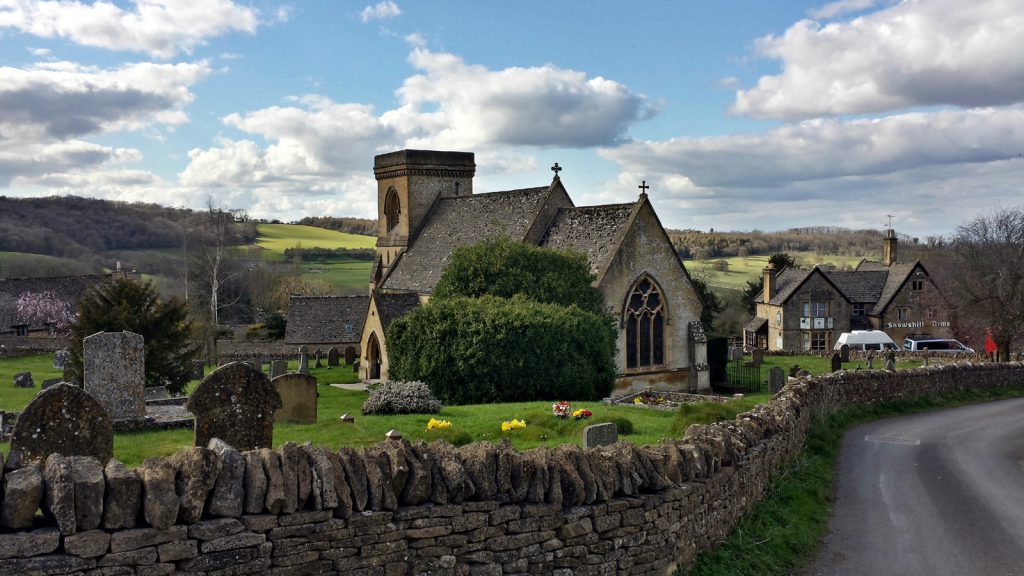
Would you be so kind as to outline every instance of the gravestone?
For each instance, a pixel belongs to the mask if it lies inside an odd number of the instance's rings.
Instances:
[[[586,426],[583,431],[583,448],[591,448],[617,443],[617,424],[610,422],[596,424]]]
[[[322,353],[321,349],[317,348],[314,353],[315,361],[315,368],[322,368],[323,366],[321,361],[323,357],[323,353]]]
[[[309,374],[309,366],[308,347],[304,345],[299,347],[299,355],[300,353],[298,372],[302,374]]]
[[[744,356],[743,349],[739,347],[734,347],[729,349],[729,359],[732,361],[742,361]]]
[[[896,370],[896,356],[894,351],[888,351],[885,356],[886,360],[885,363],[885,370],[892,371]]]
[[[340,354],[339,350],[335,347],[331,347],[328,351],[327,356],[327,363],[328,367],[335,367],[339,365],[340,358]]]
[[[317,419],[317,379],[308,375],[293,373],[283,375],[273,379],[271,382],[281,397],[282,406],[274,413],[274,421],[305,424],[315,424]]]
[[[754,348],[751,353],[752,361],[755,366],[760,366],[763,362],[764,350],[760,348]]]
[[[843,344],[840,348],[839,352],[842,363],[848,363],[850,360],[850,348],[848,344]]]
[[[831,360],[831,371],[834,372],[838,371],[842,369],[842,363],[840,355],[838,351],[833,353]]]
[[[194,446],[206,447],[212,438],[219,438],[240,451],[272,447],[274,413],[282,404],[280,395],[265,374],[242,362],[234,362],[218,369],[206,376],[192,394],[185,408],[195,416]]]
[[[111,420],[133,419],[146,417],[144,390],[145,375],[144,370],[144,340],[141,335],[125,331],[123,332],[100,332],[87,337],[83,341],[84,355],[84,387],[106,410]]]
[[[44,460],[52,453],[57,452],[65,456],[94,456],[104,465],[113,456],[113,430],[112,423],[103,406],[82,388],[68,383],[60,383],[42,391],[27,405],[14,426],[11,442],[11,451],[19,454],[23,461]]]
[[[353,364],[356,358],[356,349],[352,346],[347,346],[344,353],[345,363],[349,365]]]
[[[56,384],[60,383],[62,380],[59,378],[54,378],[52,379],[46,379],[42,382],[41,389],[45,390]]]
[[[196,380],[201,381],[205,374],[205,362],[202,360],[192,360],[192,368],[190,376],[190,380]]]
[[[873,369],[874,353],[873,351],[869,351],[866,356],[867,368],[869,369]]]
[[[777,393],[781,391],[786,381],[786,376],[784,370],[780,367],[776,366],[769,369],[769,389],[772,394]]]
[[[270,364],[270,376],[271,380],[287,373],[287,360],[273,360]]]
[[[63,370],[65,366],[70,359],[70,352],[66,349],[62,349],[55,352],[53,364],[53,368]]]
[[[30,372],[20,372],[14,374],[13,379],[14,386],[20,388],[34,388],[35,384]]]

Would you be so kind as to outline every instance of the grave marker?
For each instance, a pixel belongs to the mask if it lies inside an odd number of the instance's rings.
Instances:
[[[769,369],[769,389],[771,393],[778,393],[783,387],[786,381],[786,376],[784,371],[781,367],[775,366]]]
[[[617,424],[610,422],[596,424],[586,426],[583,431],[583,448],[592,448],[600,446],[615,444],[617,441]]]
[[[60,383],[40,392],[25,408],[19,417],[12,433],[11,451],[19,453],[23,461],[42,460],[56,451],[65,456],[93,456],[104,464],[113,456],[113,429],[111,421],[102,405],[82,388],[68,383]]]
[[[340,358],[340,354],[339,350],[335,347],[331,347],[328,351],[327,356],[327,363],[328,367],[335,367],[339,365]]]
[[[35,384],[30,372],[20,372],[14,374],[13,379],[14,386],[20,388],[34,388]]]
[[[219,438],[240,451],[272,447],[274,412],[283,405],[280,395],[265,374],[244,363],[235,362],[219,368],[207,376],[194,391],[185,408],[195,416],[194,446],[206,447],[212,438]]]
[[[274,413],[274,422],[285,422],[305,424],[315,424],[317,419],[317,379],[308,375],[294,373],[283,375],[273,379],[271,382],[281,397],[282,406]]]
[[[287,373],[287,360],[273,360],[270,364],[270,376],[271,380]]]
[[[848,344],[843,344],[840,348],[839,352],[842,363],[848,363],[850,360],[850,348]]]
[[[84,355],[84,387],[106,410],[111,420],[142,418],[146,416],[144,390],[145,375],[144,370],[144,338],[139,334],[124,332],[100,332],[87,337],[83,341]]]

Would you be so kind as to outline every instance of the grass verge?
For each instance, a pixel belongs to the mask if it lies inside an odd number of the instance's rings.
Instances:
[[[804,452],[792,467],[771,483],[763,499],[741,522],[724,543],[713,550],[699,555],[689,570],[677,572],[677,576],[788,575],[801,568],[815,556],[826,533],[834,495],[833,486],[842,438],[847,430],[860,424],[886,418],[953,407],[973,403],[1024,396],[1024,390],[1003,388],[976,392],[966,392],[929,398],[885,403],[869,407],[855,407],[840,411],[827,420],[815,423],[809,433]]]

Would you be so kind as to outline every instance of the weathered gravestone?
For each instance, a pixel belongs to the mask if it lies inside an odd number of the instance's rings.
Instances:
[[[335,347],[331,347],[328,351],[327,356],[327,367],[335,367],[339,365],[340,359],[340,354],[339,350]]]
[[[344,355],[345,363],[349,365],[353,364],[356,358],[356,349],[352,346],[347,346]]]
[[[309,374],[309,366],[308,347],[304,345],[299,347],[299,355],[300,353],[298,372],[302,374]]]
[[[317,379],[309,375],[293,373],[283,375],[273,379],[271,382],[279,394],[283,405],[274,413],[274,421],[307,424],[317,423]]]
[[[896,355],[894,351],[890,351],[886,353],[885,370],[890,371],[894,371],[896,368]]]
[[[760,348],[754,348],[751,353],[752,358],[752,362],[755,366],[759,366],[763,364],[764,350]]]
[[[125,331],[123,332],[100,332],[87,337],[83,341],[84,355],[84,387],[106,410],[111,420],[134,419],[146,416],[144,389],[145,378],[144,365],[144,340],[141,335]]]
[[[586,426],[583,431],[583,448],[591,448],[614,444],[617,442],[617,424],[610,422],[597,424]]]
[[[838,371],[842,369],[842,362],[839,351],[834,352],[831,358],[831,371],[834,372]]]
[[[70,359],[70,352],[66,349],[62,349],[55,352],[53,364],[53,368],[63,370],[65,366]]]
[[[867,368],[869,369],[873,369],[874,353],[873,351],[869,351],[866,356]]]
[[[270,376],[271,380],[287,373],[287,360],[273,360],[270,364]]]
[[[24,388],[34,388],[35,384],[30,372],[20,372],[14,374],[13,381],[15,387]]]
[[[321,349],[317,348],[314,353],[315,359],[315,368],[322,368],[323,366],[321,362],[323,355]]]
[[[60,383],[40,392],[26,407],[19,417],[12,432],[11,451],[19,454],[23,461],[43,460],[52,453],[59,453],[65,456],[92,456],[104,464],[113,456],[113,430],[111,421],[102,405],[82,388],[68,383]]]
[[[729,349],[729,359],[732,361],[742,361],[744,356],[743,349],[739,347],[734,347]]]
[[[769,389],[771,393],[778,393],[783,387],[786,380],[786,376],[784,370],[780,367],[776,366],[769,369]]]
[[[197,380],[201,381],[205,374],[205,361],[196,359],[192,361],[192,369],[190,375],[190,380]]]
[[[191,396],[185,408],[195,416],[194,446],[206,447],[212,438],[219,438],[238,450],[243,451],[272,446],[274,413],[282,404],[280,395],[265,374],[244,363],[235,362],[219,368],[205,377]]]
[[[839,352],[840,354],[840,358],[842,363],[848,363],[850,360],[850,348],[848,344],[843,344],[840,348]]]

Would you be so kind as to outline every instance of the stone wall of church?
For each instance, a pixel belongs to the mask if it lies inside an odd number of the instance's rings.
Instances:
[[[701,304],[682,266],[649,203],[645,203],[637,215],[635,223],[627,234],[599,286],[613,315],[619,322],[616,363],[620,377],[616,391],[617,395],[638,391],[648,386],[665,389],[689,387],[691,362],[688,350],[689,337],[688,323],[700,319]],[[668,313],[665,329],[665,365],[659,369],[633,372],[626,369],[626,343],[622,320],[627,297],[636,282],[644,274],[648,274],[661,287]]]
[[[249,452],[189,450],[147,463],[143,474],[115,466],[87,466],[82,461],[51,471],[30,464],[5,471],[0,515],[0,574],[192,575],[301,574],[666,574],[720,543],[764,494],[769,484],[799,456],[812,422],[845,407],[976,389],[1024,386],[1024,364],[951,365],[895,372],[875,371],[840,372],[815,379],[791,380],[774,398],[733,420],[689,427],[683,437],[641,448],[627,443],[585,450],[573,445],[519,452],[507,445],[475,443],[457,449],[439,441],[428,444],[389,440],[370,448],[330,450],[292,444]],[[48,515],[33,517],[40,504]]]

